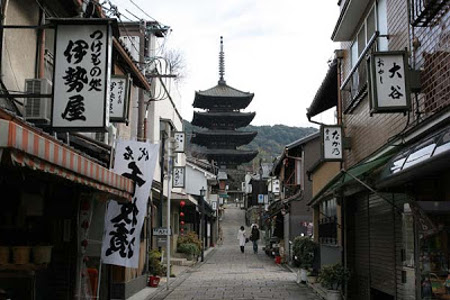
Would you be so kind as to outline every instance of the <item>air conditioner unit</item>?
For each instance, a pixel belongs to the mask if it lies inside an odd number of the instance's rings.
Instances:
[[[25,102],[25,119],[30,122],[38,124],[49,125],[51,121],[51,98],[37,97],[27,98]],[[46,79],[25,79],[25,92],[32,94],[52,94],[52,85],[50,81]]]

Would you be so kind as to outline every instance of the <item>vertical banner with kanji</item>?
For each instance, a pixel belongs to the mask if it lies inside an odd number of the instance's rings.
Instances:
[[[331,125],[325,125],[321,127],[322,139],[322,155],[324,160],[329,161],[341,161],[343,157],[342,136],[342,128],[337,125],[335,126]]]
[[[406,53],[403,51],[395,51],[393,52],[377,52],[372,54],[369,61],[370,76],[369,85],[369,90],[371,110],[372,113],[389,112],[403,112],[410,109],[410,92],[408,86],[408,71]]]
[[[57,130],[92,131],[102,131],[108,126],[109,112],[106,105],[109,101],[109,91],[111,68],[112,46],[112,37],[111,26],[107,19],[96,21],[82,21],[75,19],[70,21],[58,21],[55,32],[55,51],[53,83],[52,127]]]
[[[105,218],[105,228],[102,246],[102,256],[103,263],[117,265],[134,268],[138,267],[140,239],[141,230],[147,211],[147,203],[151,187],[159,149],[159,145],[133,141],[126,141],[120,140],[116,148],[115,164],[114,171],[119,174],[133,180],[135,186],[135,190],[131,202],[127,203],[118,203],[115,201],[109,201]]]

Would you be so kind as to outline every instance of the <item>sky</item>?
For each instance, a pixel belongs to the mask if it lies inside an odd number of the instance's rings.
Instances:
[[[330,38],[339,14],[339,8],[336,1],[264,0],[166,0],[162,1],[146,0],[110,0],[123,15],[122,20],[127,22],[127,18],[137,20],[131,14],[143,19],[150,20],[149,16],[164,25],[170,26],[171,32],[163,42],[166,49],[173,49],[181,53],[184,59],[186,75],[173,93],[179,98],[180,112],[184,119],[191,121],[193,116],[193,109],[192,105],[196,91],[209,89],[217,85],[219,67],[220,35],[224,40],[225,66],[225,78],[227,85],[242,91],[254,93],[253,102],[244,110],[257,112],[251,125],[274,125],[279,124],[302,127],[317,127],[307,121],[306,112],[323,80],[328,69],[328,62],[339,45],[332,42]],[[318,122],[333,123],[333,112],[329,112],[314,118]]]

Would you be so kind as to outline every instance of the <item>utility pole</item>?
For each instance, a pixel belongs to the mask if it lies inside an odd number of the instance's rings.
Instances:
[[[167,147],[168,163],[167,173],[165,177],[167,180],[167,237],[166,245],[167,259],[167,290],[169,290],[170,279],[171,269],[170,261],[171,243],[171,220],[170,216],[171,212],[171,199],[172,177],[172,166],[173,162],[172,151],[174,147],[175,143],[174,139],[175,138],[171,137],[167,139],[168,143]]]

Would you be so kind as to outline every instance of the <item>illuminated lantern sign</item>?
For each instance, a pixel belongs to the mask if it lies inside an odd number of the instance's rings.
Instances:
[[[342,128],[338,125],[334,126],[321,126],[322,140],[322,156],[324,160],[329,161],[341,161],[343,157],[342,152],[343,152],[342,141],[343,137],[342,136]]]
[[[371,55],[369,62],[370,77],[369,86],[371,113],[396,112],[404,112],[411,109],[410,94],[408,84],[408,72],[406,54],[404,51],[396,51],[394,52],[378,52]]]
[[[71,19],[69,20],[55,20],[56,25],[55,34],[55,51],[53,83],[52,127],[56,130],[73,131],[105,131],[109,118],[109,111],[106,106],[109,101],[109,88],[110,84],[112,43],[111,20],[105,19]]]

